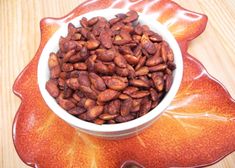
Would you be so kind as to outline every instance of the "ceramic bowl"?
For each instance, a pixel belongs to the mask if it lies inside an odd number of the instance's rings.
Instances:
[[[134,134],[138,133],[145,128],[155,121],[162,112],[169,106],[171,102],[174,98],[180,86],[183,74],[183,63],[182,56],[179,45],[172,34],[160,23],[153,17],[139,13],[139,19],[138,21],[142,24],[148,25],[150,29],[156,32],[162,36],[164,40],[168,42],[169,46],[172,48],[174,55],[174,61],[176,65],[173,75],[173,82],[171,87],[169,91],[165,96],[158,106],[145,115],[141,117],[125,123],[115,124],[99,125],[84,121],[71,115],[58,105],[54,98],[51,96],[45,88],[46,82],[48,81],[49,77],[48,59],[51,52],[57,52],[59,48],[59,40],[61,36],[66,36],[68,31],[67,27],[69,23],[73,23],[76,27],[80,26],[80,21],[83,16],[89,19],[96,16],[102,16],[109,20],[119,13],[126,13],[128,10],[120,9],[105,9],[103,10],[99,10],[87,13],[73,19],[68,23],[64,24],[48,41],[43,50],[40,58],[37,70],[37,77],[40,91],[44,100],[51,110],[62,119],[69,124],[74,127],[88,134],[101,137],[108,138],[114,138],[127,137]]]

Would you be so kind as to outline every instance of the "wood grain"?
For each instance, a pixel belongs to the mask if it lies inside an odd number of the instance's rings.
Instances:
[[[21,168],[26,167],[17,155],[13,145],[11,133],[13,119],[20,103],[20,101],[12,92],[12,86],[16,77],[29,62],[33,57],[38,47],[40,40],[39,22],[44,17],[59,17],[65,15],[84,0],[72,0],[68,1],[60,0],[43,0],[39,1],[35,0],[0,0],[0,71],[0,81],[1,79],[0,90],[1,95],[0,100],[0,167],[7,168]],[[234,89],[235,77],[234,73],[235,71],[235,29],[235,0],[192,0],[188,1],[182,0],[174,0],[184,7],[191,10],[206,14],[210,18],[205,32],[200,37],[196,39],[190,44],[189,53],[190,53],[202,62],[212,76],[213,76],[225,85],[232,97],[235,98],[235,87]],[[216,164],[209,167],[216,168],[229,168],[235,167],[235,153],[228,156]]]

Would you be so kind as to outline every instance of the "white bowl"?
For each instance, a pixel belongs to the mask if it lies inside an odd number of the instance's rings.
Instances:
[[[107,138],[111,138],[126,137],[137,133],[145,128],[155,121],[160,114],[166,109],[174,98],[180,86],[182,78],[183,72],[183,62],[182,58],[181,51],[178,44],[172,34],[161,24],[153,17],[139,13],[139,23],[148,25],[152,31],[154,31],[161,35],[165,41],[167,41],[169,45],[172,49],[174,54],[174,61],[176,65],[176,68],[173,73],[173,82],[171,87],[169,91],[165,96],[158,106],[145,115],[139,118],[124,123],[116,124],[99,125],[92,123],[84,121],[71,115],[58,105],[54,98],[51,96],[45,88],[46,82],[48,81],[49,77],[48,59],[51,52],[57,52],[59,48],[59,40],[61,36],[66,36],[68,31],[67,27],[68,23],[62,26],[49,40],[45,46],[40,57],[37,71],[39,88],[43,98],[51,110],[62,119],[79,130],[89,134],[101,137]],[[69,22],[73,24],[77,27],[80,26],[80,21],[83,16],[89,19],[95,16],[102,16],[109,20],[119,13],[126,13],[128,10],[120,9],[106,9],[90,12],[75,18]]]

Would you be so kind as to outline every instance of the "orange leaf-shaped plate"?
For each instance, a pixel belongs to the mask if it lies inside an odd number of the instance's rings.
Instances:
[[[41,42],[38,50],[34,58],[18,77],[12,90],[23,100],[16,115],[13,126],[13,138],[16,149],[21,159],[28,165],[41,168],[60,167],[85,167],[113,168],[120,167],[124,165],[137,164],[147,167],[194,167],[212,164],[235,150],[235,103],[221,84],[210,76],[201,64],[187,53],[187,48],[188,42],[196,37],[205,30],[207,19],[205,15],[192,12],[184,9],[175,3],[168,0],[155,1],[143,0],[119,0],[115,1],[111,0],[93,0],[83,3],[66,16],[58,19],[52,18],[43,19],[40,24],[41,28]],[[139,135],[127,139],[113,140],[100,139],[83,133],[73,128],[55,115],[49,108],[44,101],[39,91],[37,80],[37,67],[39,58],[43,48],[48,40],[61,25],[82,14],[91,11],[106,8],[126,8],[133,9],[142,13],[154,15],[162,24],[166,25],[176,38],[181,48],[184,61],[184,74],[181,87],[170,107],[158,118],[156,122]]]

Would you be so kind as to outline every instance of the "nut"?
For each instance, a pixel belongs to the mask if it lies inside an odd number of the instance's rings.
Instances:
[[[111,89],[119,91],[125,89],[126,88],[128,84],[117,78],[113,77],[111,78],[106,80],[106,82],[105,82],[107,86]]]
[[[120,92],[111,89],[107,89],[105,90],[98,95],[98,101],[105,102],[112,100],[118,97],[119,93]]]
[[[130,99],[127,99],[122,102],[120,112],[121,116],[127,116],[130,112],[132,105],[132,98],[128,98]]]
[[[47,80],[46,87],[46,88],[50,95],[54,97],[58,97],[59,95],[59,90],[55,81],[51,80],[49,80],[48,82]]]
[[[92,73],[89,74],[89,78],[91,82],[97,90],[98,90],[102,91],[106,89],[106,86],[102,78],[96,74],[92,72]]]
[[[103,111],[103,106],[95,106],[93,107],[87,111],[87,115],[90,120],[92,120],[99,116]]]

